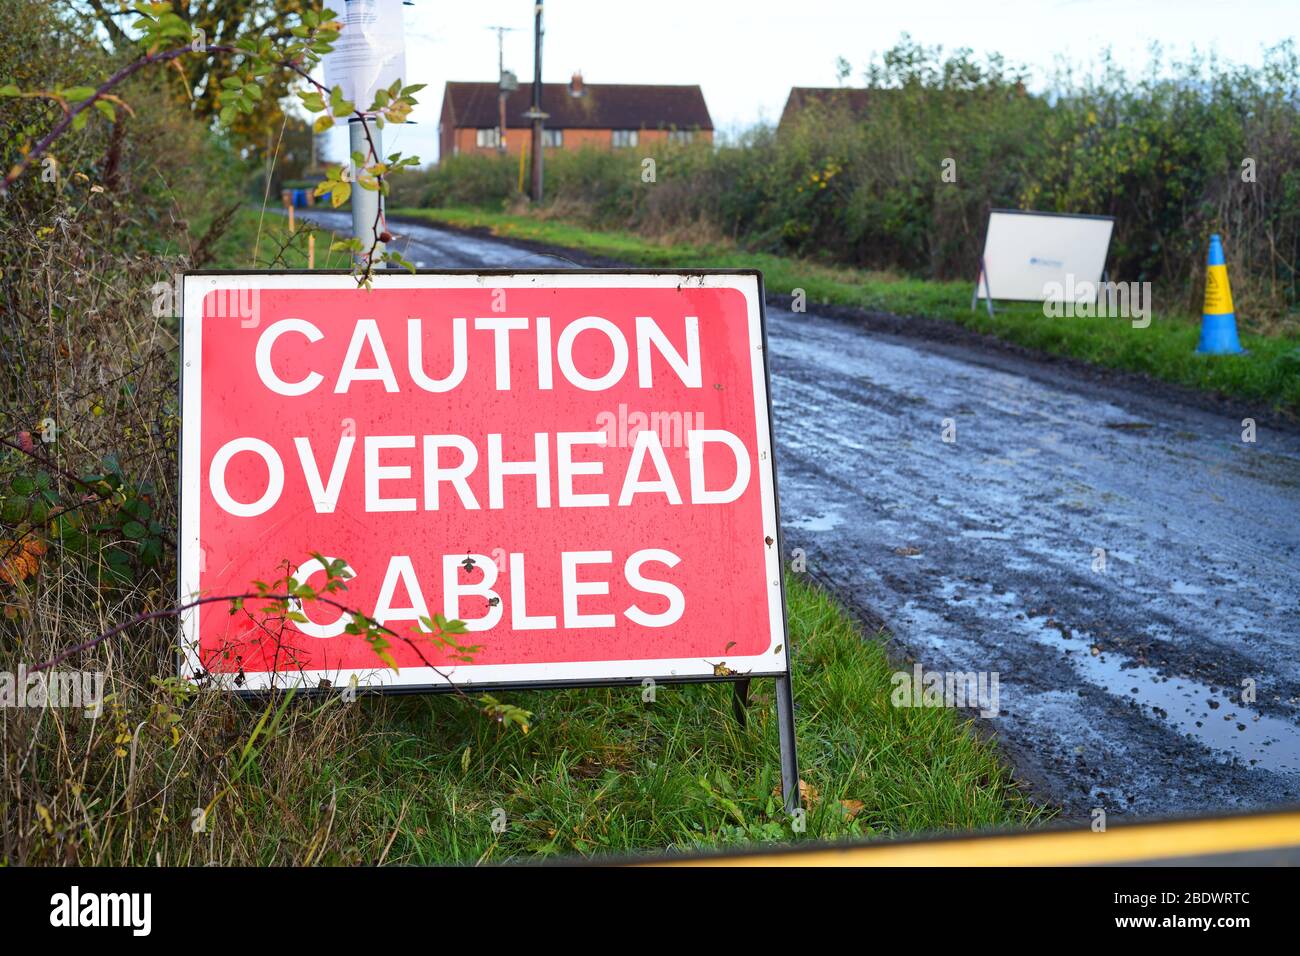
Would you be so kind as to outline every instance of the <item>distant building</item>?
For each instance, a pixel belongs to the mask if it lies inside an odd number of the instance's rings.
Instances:
[[[577,73],[569,84],[542,84],[542,110],[549,115],[544,124],[544,148],[571,150],[592,147],[607,149],[630,148],[671,140],[682,142],[712,142],[714,127],[699,85],[586,84]],[[440,158],[460,154],[484,154],[497,151],[501,132],[498,85],[491,82],[447,82],[439,122]],[[531,108],[532,84],[521,82],[517,89],[508,93],[505,108],[505,138],[507,152],[517,154],[531,143],[531,121],[523,115]]]
[[[800,114],[812,106],[827,111],[843,111],[858,119],[864,119],[869,113],[872,99],[892,91],[877,89],[843,88],[818,88],[792,87],[789,94],[778,125],[778,131],[787,130]]]
[[[821,88],[803,87],[792,87],[779,120],[778,133],[789,130],[806,111],[814,110],[827,115],[841,114],[858,121],[866,120],[896,97],[909,95],[905,89],[894,87],[852,88],[842,87]],[[946,104],[947,108],[969,109],[977,107],[982,97],[1011,95],[1011,91],[981,91],[956,88],[942,90],[928,87],[920,90],[920,95],[930,102]],[[1022,82],[1014,86],[1014,95],[1020,97],[1029,96]]]

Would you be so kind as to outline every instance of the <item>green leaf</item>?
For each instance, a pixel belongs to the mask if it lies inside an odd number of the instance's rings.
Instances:
[[[111,122],[114,122],[116,118],[114,106],[111,102],[101,99],[94,102],[93,106]]]
[[[129,521],[124,525],[122,530],[125,537],[131,540],[139,540],[145,537],[147,533],[146,527],[137,521]]]
[[[95,87],[85,86],[66,88],[62,91],[62,95],[69,100],[81,101],[89,98],[95,94]]]
[[[341,86],[336,85],[331,89],[330,100],[331,110],[336,117],[348,115],[354,111],[354,105],[343,97]]]
[[[317,118],[313,125],[313,132],[319,134],[333,127],[334,123],[334,119],[330,114],[326,113]]]

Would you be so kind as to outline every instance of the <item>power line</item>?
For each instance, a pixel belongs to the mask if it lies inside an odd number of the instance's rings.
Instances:
[[[496,32],[498,37],[499,69],[499,75],[504,73],[504,57],[503,53],[504,35],[509,32],[517,32],[517,28],[502,26],[489,26],[485,28]]]

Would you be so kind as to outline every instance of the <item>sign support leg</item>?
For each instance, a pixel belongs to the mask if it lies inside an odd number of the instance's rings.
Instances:
[[[733,693],[733,699],[732,703],[733,713],[738,725],[743,728],[747,726],[747,712],[750,702],[750,679],[746,678],[732,683]]]
[[[776,678],[776,704],[779,735],[782,790],[786,811],[793,815],[800,807],[800,794],[795,732],[793,697],[789,674]]]
[[[988,308],[988,316],[991,320],[993,316],[993,290],[988,288],[988,269],[984,269],[984,256],[980,256],[979,261],[979,278],[975,282],[975,293],[971,298],[971,307],[974,311],[975,304],[979,299],[979,288],[980,280],[984,280],[984,303]]]
[[[983,259],[981,256],[980,267],[980,276],[984,283],[986,307],[990,318],[994,316],[994,310],[992,302],[992,295],[987,272]],[[976,293],[978,296],[978,283],[977,281]]]

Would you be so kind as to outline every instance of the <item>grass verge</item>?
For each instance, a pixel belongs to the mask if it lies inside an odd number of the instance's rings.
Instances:
[[[228,269],[305,269],[311,267],[322,269],[344,269],[350,266],[350,254],[346,252],[329,252],[333,234],[329,230],[313,229],[303,225],[300,217],[310,211],[299,210],[294,232],[289,232],[287,217],[275,211],[264,211],[254,208],[243,208],[233,217],[228,228],[213,246],[210,267]],[[314,260],[309,260],[308,237],[315,232]]]
[[[1063,355],[1257,403],[1292,416],[1300,412],[1300,337],[1241,334],[1246,355],[1206,357],[1195,355],[1199,332],[1199,317],[1155,310],[1148,328],[1133,328],[1127,319],[1047,317],[1036,303],[998,303],[995,315],[970,310],[971,283],[939,282],[897,277],[860,269],[829,266],[721,245],[661,244],[631,233],[595,231],[561,221],[475,209],[443,209],[401,209],[394,212],[460,228],[483,228],[502,237],[544,242],[647,267],[684,268],[755,268],[763,271],[768,292],[791,294],[796,287],[805,290],[809,305],[823,303],[946,320],[1042,352]]]
[[[777,730],[771,682],[757,681],[747,727],[740,727],[731,714],[731,688],[709,684],[656,688],[652,704],[641,687],[516,694],[515,701],[538,715],[531,734],[504,733],[442,699],[397,704],[392,721],[376,731],[372,745],[320,773],[317,790],[339,785],[355,805],[368,807],[369,842],[390,841],[392,859],[409,862],[484,862],[568,853],[621,853],[651,849],[693,850],[749,843],[1028,825],[1046,816],[1017,790],[992,745],[977,740],[965,720],[951,710],[894,708],[889,703],[891,665],[879,640],[867,640],[833,600],[812,586],[797,580],[790,585],[791,626],[801,770],[809,802],[806,834],[795,835],[780,802]],[[506,827],[494,833],[494,814]]]

